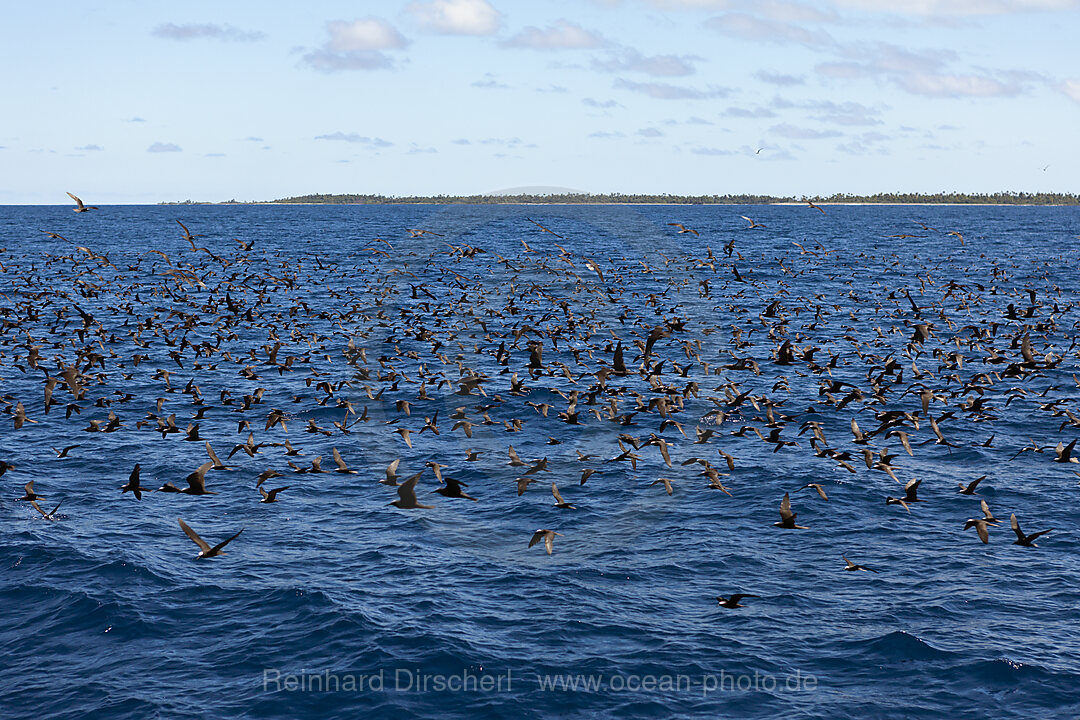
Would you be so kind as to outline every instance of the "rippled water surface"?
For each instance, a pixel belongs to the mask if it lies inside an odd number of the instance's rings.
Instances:
[[[973,207],[758,207],[117,206],[77,215],[65,207],[0,207],[0,440],[0,459],[15,466],[0,478],[0,716],[7,718],[697,717],[892,718],[1076,717],[1080,712],[1078,465],[1054,452],[1080,436],[1077,330],[1080,215],[1075,208]],[[229,468],[207,471],[207,495],[120,492],[136,462],[145,487],[178,484],[207,459],[206,440]],[[384,469],[398,457],[400,480],[423,470],[416,493],[431,509],[398,509]],[[244,529],[223,556],[201,560],[176,518],[181,517],[213,545]],[[441,497],[429,460],[479,501]],[[964,520],[981,516],[980,499],[1000,521],[984,544]],[[270,468],[282,473],[262,487],[287,487],[273,504],[260,503],[255,478]],[[1031,548],[1013,545],[1012,513],[1027,533],[1054,528]],[[785,492],[803,530],[775,528]],[[31,479],[45,513],[63,501],[51,522],[20,497]],[[528,542],[537,528],[557,531],[551,556]],[[914,478],[920,503],[887,505]],[[717,606],[716,596],[752,593],[737,610]],[[628,374],[609,371],[621,340]],[[846,572],[842,555],[879,572]],[[542,346],[540,368],[530,368],[530,344]],[[554,506],[551,482],[575,509]],[[335,472],[334,447],[352,473]],[[957,488],[985,475],[972,496]],[[177,218],[200,237],[185,242]],[[727,491],[708,487],[707,466]],[[526,466],[508,465],[510,444]],[[172,414],[179,433],[159,431]],[[869,437],[857,444],[851,420]]]

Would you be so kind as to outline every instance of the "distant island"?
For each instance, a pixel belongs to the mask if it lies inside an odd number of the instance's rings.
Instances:
[[[778,196],[749,194],[721,195],[624,194],[620,193],[601,194],[585,193],[550,194],[542,193],[417,196],[392,196],[369,194],[313,194],[248,203],[232,200],[221,203],[203,203],[190,200],[160,203],[165,205],[200,204],[315,204],[338,205],[429,204],[466,204],[489,205],[522,204],[618,204],[755,205],[811,202],[826,204],[929,204],[984,205],[1048,205],[1071,206],[1080,205],[1080,195],[1068,193],[1035,193],[1005,191],[992,193],[882,193],[870,195],[838,194],[827,196]]]

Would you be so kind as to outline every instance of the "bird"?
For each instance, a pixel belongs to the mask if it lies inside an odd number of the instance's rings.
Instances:
[[[534,532],[527,546],[530,548],[542,540],[547,554],[551,555],[553,551],[553,542],[555,536],[562,536],[562,534],[548,529],[539,529]]]
[[[277,494],[292,487],[290,486],[285,486],[272,489],[268,491],[259,486],[257,488],[262,498],[261,503],[272,503],[277,501]]]
[[[385,472],[385,479],[379,482],[383,484],[393,486],[397,486],[397,470],[402,458],[397,458],[386,467]]]
[[[445,483],[444,487],[437,488],[434,492],[449,498],[455,498],[466,499],[474,501],[478,501],[478,499],[467,494],[462,489],[467,484],[450,477],[444,478]]]
[[[44,500],[44,497],[35,493],[33,487],[34,483],[33,479],[24,485],[24,496],[18,500],[27,501]]]
[[[179,525],[185,533],[201,550],[195,559],[206,559],[226,554],[223,548],[238,537],[243,532],[243,528],[235,534],[222,542],[212,547],[205,541],[190,527],[184,522],[182,518],[178,518]]]
[[[415,487],[423,472],[423,470],[417,473],[399,485],[397,491],[399,499],[390,503],[392,505],[401,509],[433,509],[434,505],[426,505],[418,503]]]
[[[975,494],[975,490],[979,483],[986,479],[987,475],[982,475],[966,485],[963,483],[958,483],[959,491],[960,494],[973,495]]]
[[[851,562],[845,555],[841,555],[846,564],[845,571],[867,571],[877,573],[879,572],[874,569],[858,564]]]
[[[332,455],[337,468],[336,472],[340,474],[358,474],[358,471],[353,469],[349,469],[335,446],[332,450]]]
[[[212,495],[218,493],[211,491],[207,491],[205,485],[205,475],[214,465],[214,461],[208,461],[187,476],[184,480],[188,483],[188,487],[182,489],[178,492],[191,495]]]
[[[76,202],[76,207],[72,210],[77,213],[86,212],[90,210],[100,209],[95,206],[86,206],[80,198],[69,192],[66,194]]]
[[[63,501],[62,499],[51,511],[47,513],[40,507],[36,501],[31,501],[30,504],[47,520],[55,520],[55,514],[61,505]]]
[[[754,597],[761,597],[755,594],[741,593],[734,594],[729,597],[717,596],[716,599],[719,606],[730,609],[734,609],[744,607],[740,602],[743,598]]]
[[[824,210],[820,207],[809,200],[803,200],[808,204],[809,208],[815,209],[819,210],[822,214],[826,214]]]
[[[809,483],[798,489],[814,489],[819,495],[823,500],[828,501],[828,497],[824,490],[823,486],[818,483]]]
[[[551,489],[555,502],[555,507],[562,509],[577,509],[574,505],[565,501],[560,494],[555,482],[552,482]]]
[[[976,528],[978,535],[983,544],[988,544],[989,538],[988,527],[991,523],[984,518],[980,518],[976,519],[968,519],[962,529],[967,530],[972,527]]]
[[[673,493],[673,489],[672,484],[670,479],[661,477],[650,483],[650,486],[654,486],[662,483],[668,495],[671,496]]]
[[[82,445],[76,444],[59,449],[53,448],[54,452],[56,452],[57,458],[63,459],[68,457],[68,454],[71,450],[81,446]]]
[[[565,239],[562,235],[555,233],[546,227],[535,221],[530,218],[525,218],[530,222],[537,226],[543,232],[548,233],[560,239]]]
[[[746,216],[740,216],[742,219],[747,220],[750,224],[747,229],[761,228],[765,228],[766,225],[758,223]]]
[[[1011,514],[1010,519],[1010,525],[1018,539],[1012,544],[1020,545],[1026,547],[1037,547],[1034,541],[1039,537],[1052,531],[1055,528],[1052,528],[1027,535],[1023,533],[1016,518],[1016,514]]]
[[[670,223],[666,223],[670,226],[679,227],[678,234],[692,233],[696,236],[699,236],[699,232],[695,229],[689,228],[680,223],[674,222]]]
[[[142,492],[152,492],[152,490],[140,486],[140,472],[141,468],[140,464],[136,463],[132,471],[126,484],[121,487],[122,493],[132,491],[137,500],[141,500]]]
[[[780,511],[781,521],[774,523],[774,526],[786,529],[809,529],[808,527],[795,524],[797,513],[792,512],[788,493],[785,493],[780,506]]]

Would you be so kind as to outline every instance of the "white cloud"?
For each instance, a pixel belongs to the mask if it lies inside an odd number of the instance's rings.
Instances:
[[[592,49],[602,47],[608,43],[600,34],[588,30],[577,24],[564,19],[559,19],[553,25],[543,29],[532,26],[526,27],[504,42],[503,46],[543,50]]]
[[[423,30],[442,34],[483,36],[494,34],[499,28],[502,18],[501,14],[485,0],[429,0],[422,2],[413,2],[406,9],[412,15]]]
[[[162,38],[183,41],[203,38],[241,42],[248,42],[262,39],[265,34],[258,32],[244,31],[228,25],[204,24],[182,24],[166,23],[156,26],[152,31],[152,35]]]
[[[327,23],[327,29],[331,37],[325,47],[333,52],[351,52],[376,51],[392,49],[402,49],[410,43],[401,33],[388,23],[376,17],[368,17],[351,22],[341,21],[332,21]]]
[[[306,53],[302,59],[303,63],[317,70],[328,72],[347,70],[371,70],[391,68],[395,61],[383,51],[403,49],[411,43],[397,29],[382,19],[371,16],[353,21],[329,21],[326,26],[329,38],[321,47]]]
[[[96,144],[87,144],[87,145],[76,147],[75,150],[84,151],[102,151],[105,149],[101,146]]]
[[[178,145],[171,143],[155,142],[147,148],[147,152],[153,153],[182,152],[182,148]]]

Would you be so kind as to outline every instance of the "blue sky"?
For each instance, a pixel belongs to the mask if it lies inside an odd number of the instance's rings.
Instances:
[[[1042,190],[1080,192],[1080,43],[1080,0],[908,0],[900,9],[883,0],[533,0],[424,0],[389,2],[82,2],[9,3],[0,30],[5,112],[0,127],[0,204],[65,203],[68,189],[92,203],[141,203],[165,200],[262,200],[309,193],[470,194],[521,186],[562,186],[591,192],[827,194],[832,192]]]

